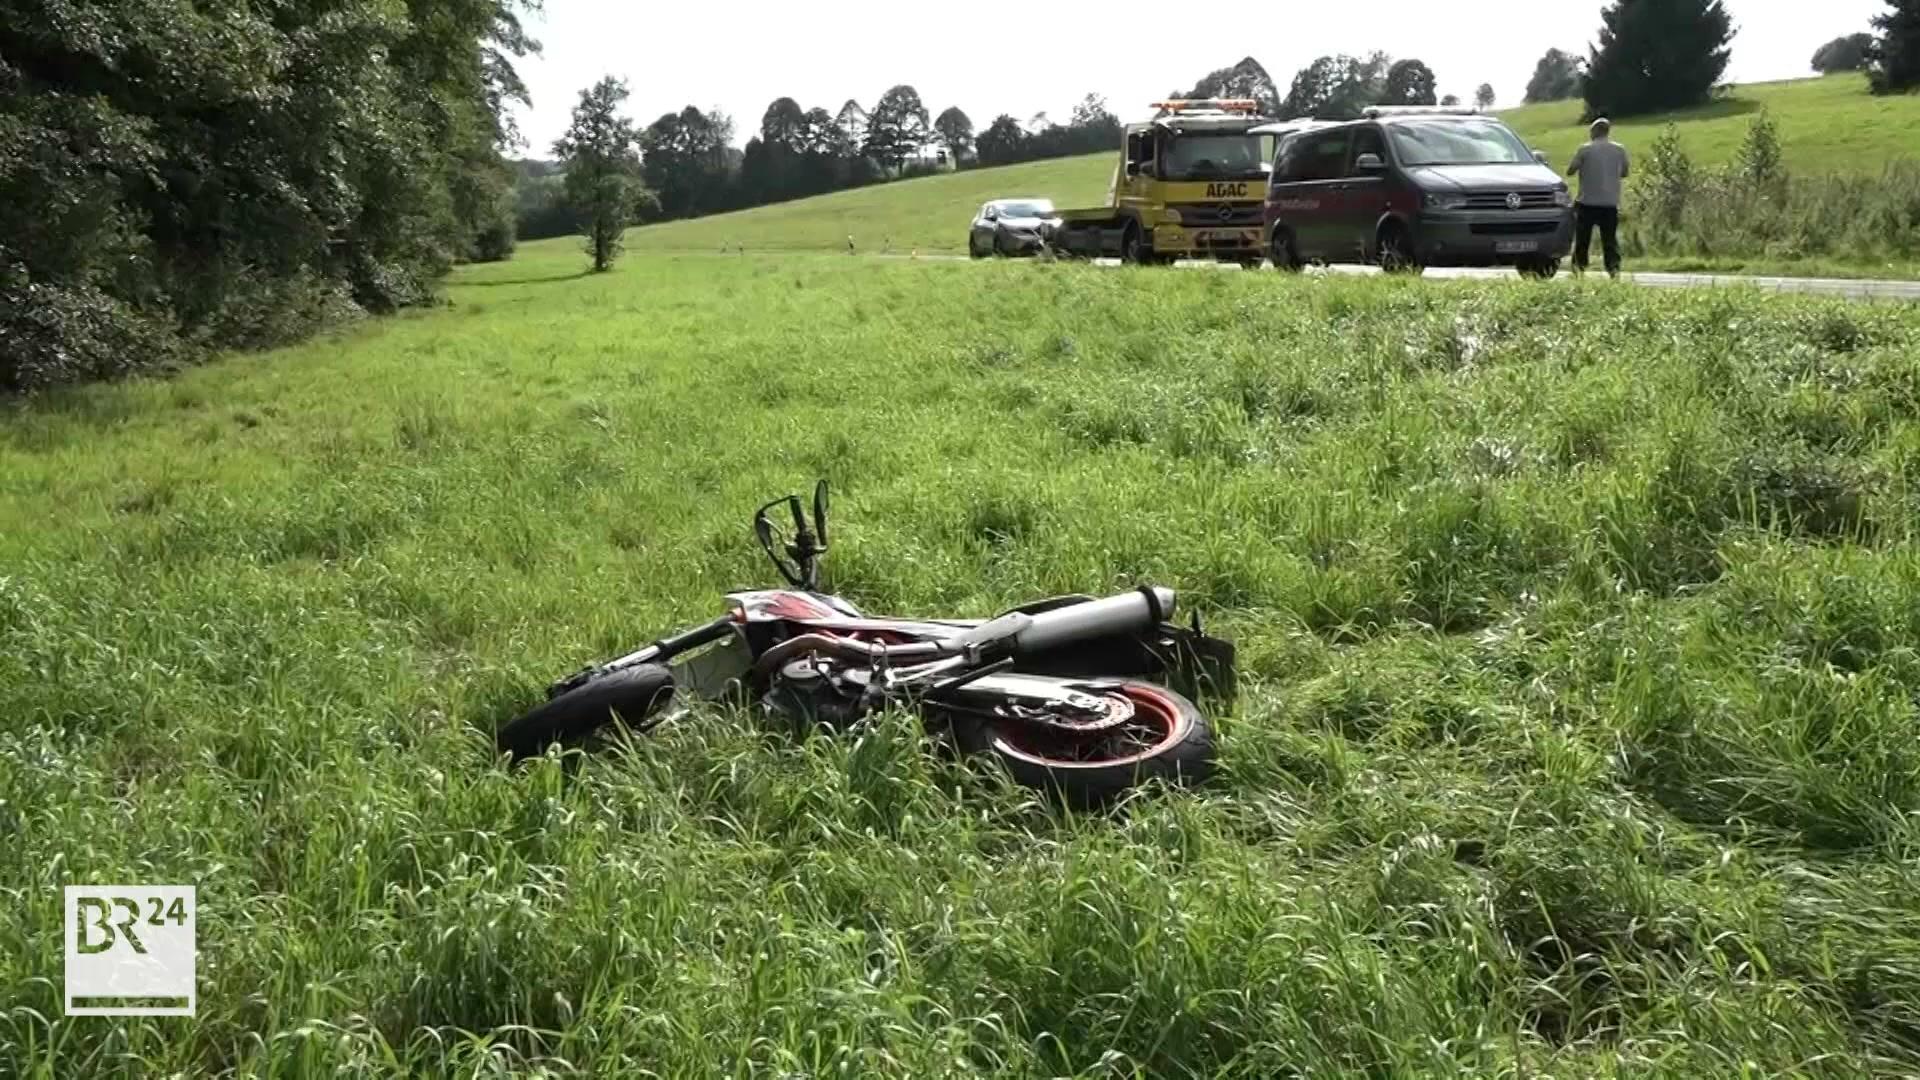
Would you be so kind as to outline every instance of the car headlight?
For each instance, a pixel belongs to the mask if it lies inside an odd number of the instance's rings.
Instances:
[[[1554,201],[1556,206],[1562,208],[1568,208],[1574,205],[1574,199],[1569,189],[1563,187],[1558,189],[1554,193]]]
[[[1468,197],[1463,194],[1439,193],[1441,194],[1429,193],[1423,196],[1423,205],[1425,209],[1441,211],[1451,211],[1465,209],[1468,204]]]

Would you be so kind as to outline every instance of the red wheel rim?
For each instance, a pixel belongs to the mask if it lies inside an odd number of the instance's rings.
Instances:
[[[993,733],[993,748],[1008,756],[1050,769],[1088,769],[1134,764],[1164,752],[1185,738],[1190,721],[1177,703],[1157,688],[1130,684],[1100,695],[1124,697],[1134,705],[1133,718],[1116,728],[1077,736],[1026,725],[997,724]]]

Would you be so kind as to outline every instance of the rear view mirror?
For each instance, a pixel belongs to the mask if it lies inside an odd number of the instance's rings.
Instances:
[[[1384,170],[1385,164],[1383,160],[1378,154],[1370,153],[1362,153],[1357,158],[1355,163],[1357,171],[1366,172],[1376,172]]]
[[[827,479],[823,478],[817,482],[813,502],[814,525],[820,551],[825,551],[828,547],[829,486]]]
[[[1547,165],[1551,162],[1545,151],[1535,150],[1533,154],[1536,161],[1543,165]]]

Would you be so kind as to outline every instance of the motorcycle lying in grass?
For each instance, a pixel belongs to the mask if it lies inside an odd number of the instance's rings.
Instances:
[[[1211,773],[1215,753],[1210,725],[1191,697],[1230,701],[1234,692],[1234,648],[1203,633],[1197,617],[1185,628],[1173,624],[1174,592],[1154,585],[1102,598],[1074,594],[1027,604],[987,621],[868,617],[844,599],[818,592],[818,562],[828,549],[828,486],[823,479],[815,488],[811,524],[792,494],[765,504],[754,516],[754,535],[791,589],[729,593],[727,614],[612,660],[588,667],[548,688],[548,701],[498,730],[497,746],[514,759],[538,755],[554,744],[577,743],[612,720],[644,732],[672,714],[675,698],[758,703],[767,713],[798,728],[844,729],[889,706],[913,709],[963,751],[997,755],[1019,782],[1084,802],[1103,802],[1145,781],[1196,782]],[[789,535],[773,514],[784,506],[793,524]]]

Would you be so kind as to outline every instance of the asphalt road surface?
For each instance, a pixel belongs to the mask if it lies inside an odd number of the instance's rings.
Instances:
[[[1920,281],[1867,280],[1685,273],[1642,272],[1622,275],[1629,283],[1652,288],[1755,288],[1767,291],[1814,294],[1865,300],[1920,301]],[[1439,280],[1518,279],[1512,269],[1429,268],[1423,276]],[[1306,272],[1366,275],[1381,273],[1375,266],[1340,265],[1313,269]],[[1184,262],[1176,265],[1181,269],[1205,269],[1238,270],[1232,263]],[[967,261],[967,256],[941,253],[921,255],[916,258],[944,261]],[[1119,266],[1117,259],[1095,259],[1095,265]],[[881,257],[908,258],[915,256],[890,255]],[[1563,271],[1561,280],[1571,276]]]

